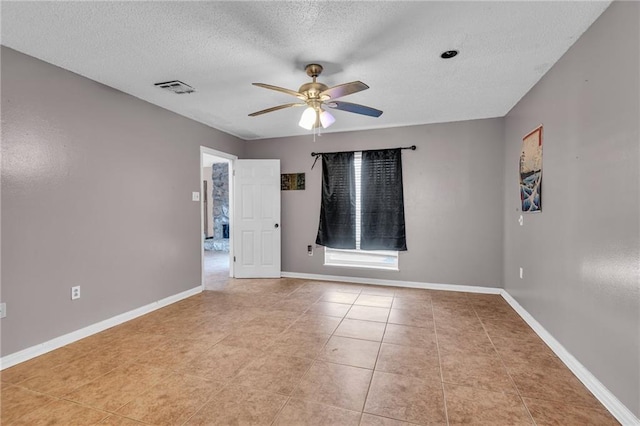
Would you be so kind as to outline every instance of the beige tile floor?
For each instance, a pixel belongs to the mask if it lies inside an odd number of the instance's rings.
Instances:
[[[500,296],[284,279],[262,280],[228,280],[216,284],[217,290],[205,292],[11,368],[2,371],[1,420],[3,425],[136,425],[140,424],[237,425],[448,425],[467,424],[504,425],[599,425],[618,424],[613,418],[505,302]]]
[[[224,287],[228,281],[229,275],[229,264],[230,252],[210,251],[204,250],[203,255],[204,264],[203,266],[205,290],[218,290]]]

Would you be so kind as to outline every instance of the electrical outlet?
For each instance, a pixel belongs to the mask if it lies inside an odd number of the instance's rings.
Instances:
[[[522,279],[523,279],[523,269],[521,266],[519,269],[519,278]]]
[[[80,286],[75,286],[71,288],[71,299],[74,300],[79,299],[80,297]]]
[[[313,247],[312,245],[308,245],[307,247],[308,253],[309,256],[313,256]]]
[[[519,219],[518,220],[520,226],[523,226],[524,221],[523,216],[524,215],[520,215]]]
[[[6,303],[0,303],[0,318],[5,318],[7,314],[6,307]]]

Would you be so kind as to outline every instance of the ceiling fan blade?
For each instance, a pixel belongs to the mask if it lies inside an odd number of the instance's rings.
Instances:
[[[289,95],[294,96],[302,100],[306,99],[304,95],[296,91],[280,87],[266,84],[262,83],[251,83],[255,86],[256,86],[272,90],[281,92]]]
[[[285,104],[269,108],[262,110],[249,114],[250,117],[256,116],[286,108],[293,107],[304,106],[307,104],[301,103],[288,103],[290,104]]]
[[[326,106],[335,109],[341,110],[358,114],[370,116],[374,117],[378,117],[382,115],[383,111],[379,110],[369,107],[363,105],[345,102],[337,101],[333,101],[326,103]]]
[[[343,84],[332,87],[320,93],[320,98],[327,97],[331,99],[335,99],[365,90],[369,88],[369,86],[360,81],[355,81]]]

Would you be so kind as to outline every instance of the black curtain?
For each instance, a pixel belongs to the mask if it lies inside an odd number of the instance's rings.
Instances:
[[[355,188],[354,153],[350,152],[322,154],[322,192],[320,218],[316,244],[339,249],[355,249],[355,213],[356,209]]]
[[[406,242],[403,195],[401,149],[388,149],[384,150],[362,151],[361,206],[361,230],[360,249],[365,250],[386,250],[407,251]]]

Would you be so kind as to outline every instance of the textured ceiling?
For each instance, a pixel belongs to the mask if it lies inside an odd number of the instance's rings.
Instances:
[[[255,81],[295,89],[308,80],[303,65],[316,61],[326,68],[318,80],[330,86],[356,80],[364,81],[371,88],[343,99],[385,111],[379,119],[333,110],[336,122],[327,132],[358,130],[504,116],[608,6],[610,2],[354,2],[298,1],[294,2],[2,2],[2,44],[244,139],[257,139],[310,133],[297,126],[302,109],[291,108],[252,118],[246,114],[297,99],[250,85]],[[196,93],[181,96],[153,87],[153,83],[178,79],[196,88]],[[439,59],[440,52],[457,48],[461,54],[450,60]]]

